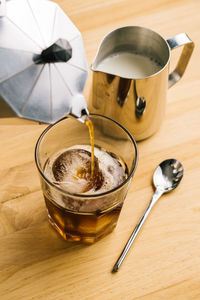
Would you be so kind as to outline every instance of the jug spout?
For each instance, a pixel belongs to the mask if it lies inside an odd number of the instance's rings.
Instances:
[[[105,74],[113,75],[121,77],[121,76],[120,72],[116,71],[115,65],[112,64],[112,61],[110,61],[110,58],[116,55],[120,52],[123,51],[127,51],[126,47],[124,48],[122,44],[121,46],[122,40],[118,33],[118,30],[114,30],[106,35],[102,40],[99,47],[97,51],[97,53],[91,66],[91,70]]]
[[[68,115],[73,117],[80,121],[80,122],[84,123],[85,121],[85,120],[89,114],[89,110],[88,112],[86,101],[83,95],[81,94],[77,94],[72,98],[72,102],[70,111]]]
[[[111,54],[113,53],[113,48],[112,41],[110,41],[110,37],[108,33],[102,40],[98,49],[95,57],[93,62],[91,66],[91,70],[94,71],[98,71],[104,73],[104,70],[103,70],[99,67],[102,61],[106,58]]]

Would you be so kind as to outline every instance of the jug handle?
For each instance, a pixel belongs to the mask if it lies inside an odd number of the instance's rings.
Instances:
[[[184,33],[181,33],[167,40],[167,42],[171,50],[181,46],[184,46],[177,64],[175,68],[169,75],[168,84],[168,88],[169,88],[175,84],[176,82],[180,80],[180,79],[183,75],[185,71],[192,54],[194,47],[194,42],[192,42],[188,36]]]

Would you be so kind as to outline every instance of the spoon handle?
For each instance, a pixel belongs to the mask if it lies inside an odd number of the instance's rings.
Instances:
[[[117,272],[119,269],[128,252],[137,236],[143,224],[150,212],[152,208],[157,201],[161,196],[163,193],[164,192],[160,190],[156,190],[149,204],[144,213],[140,219],[138,223],[134,229],[122,252],[119,257],[114,266],[112,272]]]

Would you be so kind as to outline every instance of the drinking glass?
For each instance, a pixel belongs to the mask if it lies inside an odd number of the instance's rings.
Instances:
[[[123,161],[127,175],[126,179],[119,185],[105,192],[90,194],[81,194],[71,193],[61,188],[48,178],[44,173],[45,166],[54,155],[60,151],[76,145],[90,145],[90,139],[87,126],[75,119],[66,117],[60,120],[56,123],[47,127],[37,141],[35,152],[35,159],[41,181],[41,185],[47,209],[49,221],[65,240],[70,241],[75,241],[87,243],[93,243],[112,231],[115,227],[132,178],[136,168],[138,156],[136,142],[129,132],[121,125],[117,122],[107,117],[101,115],[91,114],[89,117],[93,124],[94,128],[94,141],[95,147],[101,147],[109,153],[113,153],[116,157]]]

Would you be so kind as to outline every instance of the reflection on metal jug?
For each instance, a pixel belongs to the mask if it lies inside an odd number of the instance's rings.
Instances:
[[[111,118],[119,122],[126,127],[137,140],[145,139],[155,133],[159,128],[164,117],[167,89],[177,82],[182,76],[188,63],[194,47],[194,44],[185,33],[179,34],[172,38],[166,41],[158,34],[152,30],[141,27],[133,26],[115,29],[103,39],[91,68],[93,71],[93,83],[88,107],[90,112],[102,114]],[[104,62],[110,58],[119,56],[124,53],[128,53],[141,56],[155,61],[159,67],[156,71],[146,75],[132,74],[124,72],[125,66],[117,70],[116,63],[104,69]],[[170,50],[183,45],[184,45],[182,53],[176,68],[170,75],[169,72]]]

